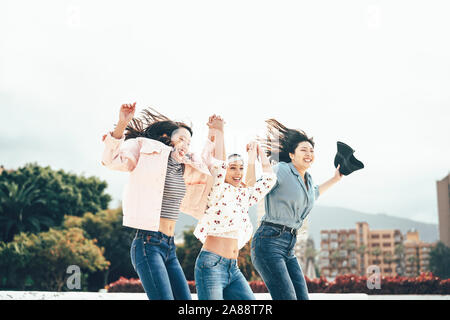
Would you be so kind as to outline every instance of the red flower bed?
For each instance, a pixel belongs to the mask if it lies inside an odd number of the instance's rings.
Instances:
[[[355,293],[380,294],[450,294],[450,279],[442,280],[434,276],[430,273],[424,273],[416,277],[381,277],[380,289],[369,289],[367,285],[367,276],[347,275],[337,276],[334,281],[329,282],[326,278],[322,277],[318,279],[306,279],[309,293]],[[119,280],[106,286],[107,292],[144,292],[143,288],[139,279],[128,279],[121,277]],[[249,284],[254,293],[267,293],[268,291],[263,281],[250,281]],[[195,281],[187,281],[191,292],[196,294]]]

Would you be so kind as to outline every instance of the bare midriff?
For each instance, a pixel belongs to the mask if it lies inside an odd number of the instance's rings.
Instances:
[[[238,240],[236,239],[220,237],[212,236],[208,235],[204,243],[203,248],[208,251],[215,253],[223,257],[230,259],[237,259],[239,251],[238,248]]]
[[[173,220],[165,218],[160,218],[160,220],[159,231],[163,233],[168,236],[174,236],[176,220]]]

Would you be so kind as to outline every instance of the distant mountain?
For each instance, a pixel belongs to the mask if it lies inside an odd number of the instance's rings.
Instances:
[[[398,229],[405,235],[408,230],[412,229],[416,229],[419,233],[420,240],[431,243],[439,240],[438,225],[434,224],[419,222],[413,220],[391,216],[384,214],[370,214],[344,208],[335,207],[315,206],[308,216],[309,221],[308,228],[309,235],[313,238],[316,249],[320,247],[320,230],[343,229],[356,229],[356,222],[368,222],[370,230],[389,229]],[[197,220],[185,214],[181,214],[179,220],[176,225],[175,231],[177,239],[182,237],[182,231],[187,229],[196,225]],[[256,226],[256,207],[250,208],[250,215],[253,225]]]

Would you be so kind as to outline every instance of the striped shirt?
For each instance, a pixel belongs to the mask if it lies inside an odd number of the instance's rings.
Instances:
[[[167,170],[163,194],[162,204],[160,217],[169,219],[173,220],[177,220],[179,215],[181,202],[185,194],[186,190],[185,182],[183,177],[184,171],[184,164],[178,162],[169,155],[168,161]]]

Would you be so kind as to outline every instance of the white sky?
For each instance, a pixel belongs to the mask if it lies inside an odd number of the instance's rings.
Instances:
[[[137,101],[138,112],[149,105],[175,119],[194,123],[193,149],[200,151],[206,136],[206,119],[215,112],[226,118],[226,151],[244,153],[245,142],[264,131],[264,119],[275,118],[289,127],[301,128],[316,139],[316,160],[310,172],[317,184],[333,176],[336,141],[346,142],[356,150],[355,155],[367,167],[345,178],[319,200],[318,205],[339,206],[370,213],[381,213],[428,222],[437,222],[436,182],[448,174],[450,161],[450,25],[448,1],[135,1],[4,1],[0,2],[0,163],[9,168],[16,168],[32,161],[78,173],[97,176],[109,183],[108,191],[114,198],[111,207],[118,204],[127,175],[101,168],[102,134],[112,129],[122,103]]]

